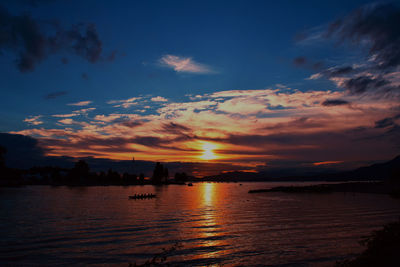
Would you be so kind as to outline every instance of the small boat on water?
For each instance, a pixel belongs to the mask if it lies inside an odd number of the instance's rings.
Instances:
[[[147,199],[154,198],[157,196],[154,194],[135,194],[130,196],[129,195],[129,199]]]

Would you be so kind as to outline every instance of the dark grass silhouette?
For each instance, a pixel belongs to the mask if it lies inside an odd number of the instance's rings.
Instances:
[[[367,247],[365,251],[360,255],[356,258],[337,262],[336,266],[341,267],[381,266],[390,267],[400,266],[400,217],[399,221],[385,225],[383,229],[374,232],[369,236],[360,242],[363,245]]]
[[[128,267],[142,267],[161,266],[175,266],[170,263],[167,262],[168,257],[172,256],[176,250],[177,250],[183,247],[184,246],[179,243],[175,243],[174,245],[169,248],[163,248],[161,253],[156,254],[153,258],[146,261],[142,264],[133,263],[129,263]]]

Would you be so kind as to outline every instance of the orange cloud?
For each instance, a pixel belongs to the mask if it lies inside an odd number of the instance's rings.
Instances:
[[[325,161],[321,162],[314,162],[313,164],[314,166],[327,165],[336,164],[343,163],[343,161]]]
[[[173,161],[197,161],[212,160],[213,162],[261,165],[272,159],[303,159],[317,166],[364,158],[375,151],[384,157],[393,156],[395,138],[378,138],[387,131],[384,127],[375,127],[375,122],[396,115],[397,99],[382,99],[378,101],[372,97],[346,96],[342,92],[330,91],[303,91],[283,89],[238,90],[224,91],[189,97],[187,101],[175,102],[150,101],[153,97],[149,96],[135,97],[124,100],[111,100],[108,104],[136,103],[148,106],[145,112],[119,113],[115,111],[110,113],[100,114],[93,110],[86,110],[85,116],[70,116],[76,112],[28,118],[31,122],[46,120],[46,127],[29,129],[13,132],[37,137],[50,155],[55,155],[107,157],[114,159],[128,159],[134,156],[146,160]],[[344,99],[351,104],[335,106],[325,106],[321,104],[327,99]],[[216,146],[209,150],[205,156],[204,142],[212,143]],[[329,161],[333,157],[338,158],[337,162]],[[58,128],[64,123],[64,129]],[[63,118],[52,122],[52,119]],[[57,128],[52,127],[53,122]]]
[[[180,72],[199,73],[197,74],[204,73],[209,73],[213,71],[207,66],[203,64],[197,62],[192,59],[193,58],[187,57],[181,57],[173,55],[165,55],[160,59],[160,63],[165,66],[173,68],[176,72]]]
[[[81,102],[71,103],[67,105],[74,106],[86,106],[92,103],[92,101],[79,101]]]

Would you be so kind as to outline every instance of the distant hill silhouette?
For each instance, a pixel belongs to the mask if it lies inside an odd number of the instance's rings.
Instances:
[[[349,180],[383,180],[392,178],[396,178],[400,180],[399,173],[400,175],[400,155],[387,162],[375,164],[369,166],[363,167],[350,171],[342,172],[326,175],[325,176],[329,179],[336,180],[340,179]]]
[[[201,180],[220,181],[322,181],[320,180],[329,181],[348,181],[375,180],[377,181],[389,179],[396,179],[400,180],[400,155],[387,162],[374,164],[369,166],[361,167],[354,170],[340,172],[324,173],[309,175],[304,175],[280,176],[278,171],[273,176],[267,172],[252,173],[246,172],[231,172],[205,177]]]

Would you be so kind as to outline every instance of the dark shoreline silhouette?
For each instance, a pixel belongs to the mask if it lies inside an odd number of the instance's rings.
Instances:
[[[382,181],[390,178],[394,176],[400,177],[400,155],[391,160],[381,163],[374,164],[347,171],[325,173],[304,175],[290,175],[288,176],[275,174],[271,174],[267,172],[251,173],[253,172],[229,172],[216,175],[203,177],[201,180],[206,181],[219,181],[223,182],[230,181],[303,181]]]
[[[376,182],[366,181],[364,182],[350,182],[334,184],[323,184],[304,186],[283,186],[275,187],[268,189],[259,189],[249,190],[249,194],[260,193],[276,192],[293,193],[312,193],[323,194],[335,192],[367,193],[382,194],[388,194],[394,197],[400,197],[400,185],[398,182],[388,181],[382,181]]]
[[[360,241],[360,244],[366,246],[366,249],[358,256],[352,259],[347,259],[336,263],[336,267],[348,267],[381,266],[391,267],[400,266],[400,258],[398,254],[400,250],[400,218],[398,221],[384,225],[383,229],[378,230],[373,232],[367,237]]]
[[[335,192],[369,193],[382,194],[388,194],[399,199],[400,195],[400,156],[398,156],[390,161],[383,163],[360,168],[353,171],[342,173],[327,175],[326,177],[337,178],[343,175],[343,181],[346,181],[346,177],[349,181],[343,183],[310,185],[304,186],[282,186],[265,189],[258,189],[250,190],[248,193],[252,194],[255,193],[282,192],[287,193],[314,193],[323,194]],[[365,181],[360,181],[362,177]],[[325,181],[329,181],[329,179],[325,179]],[[356,181],[351,181],[352,178]]]
[[[152,177],[146,178],[142,172],[138,175],[125,172],[122,174],[111,169],[106,172],[91,172],[89,166],[85,160],[78,160],[73,168],[65,168],[49,166],[41,167],[33,167],[28,170],[9,168],[5,166],[5,157],[6,149],[0,146],[0,187],[13,187],[31,185],[71,186],[104,186],[115,185],[119,186],[140,185],[144,185],[149,184],[154,185],[177,184],[184,184],[190,177],[185,173],[175,173],[175,178],[170,178],[168,169],[158,162],[156,162]],[[132,162],[134,163],[134,158]]]

